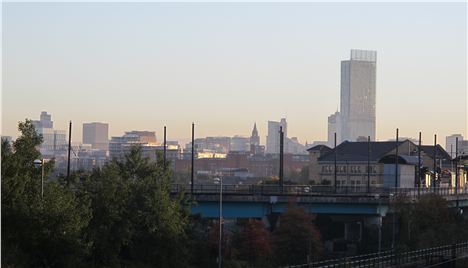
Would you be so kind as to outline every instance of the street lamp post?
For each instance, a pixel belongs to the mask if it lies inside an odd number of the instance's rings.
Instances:
[[[379,215],[378,222],[378,254],[380,258],[381,249],[382,233],[381,234],[382,222],[382,215],[380,209],[381,211],[381,203],[380,194],[376,194],[375,197],[377,200],[378,198],[378,211]]]
[[[392,224],[392,243],[391,247],[393,251],[394,250],[396,241],[396,209],[393,202]],[[390,202],[392,202],[392,200],[394,196],[395,195],[391,193],[389,196],[390,198]]]
[[[45,175],[44,162],[45,162],[43,158],[42,159],[38,159],[34,160],[34,165],[37,167],[41,166],[41,198],[43,198],[44,184],[44,173]]]
[[[223,183],[222,178],[216,178],[214,179],[215,183],[220,185],[219,213],[219,236],[218,255],[218,267],[221,268],[222,266],[222,219],[222,193]]]

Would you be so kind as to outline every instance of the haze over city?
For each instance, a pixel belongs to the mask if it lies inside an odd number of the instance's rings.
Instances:
[[[1,178],[1,267],[225,267],[320,267],[419,267],[468,268],[468,170],[467,49],[468,1],[451,3],[330,3],[308,2],[291,3],[83,2],[2,2]]]
[[[301,142],[327,139],[327,117],[338,109],[340,102],[340,61],[349,59],[350,49],[367,49],[377,51],[377,140],[393,138],[395,128],[400,128],[400,136],[414,137],[423,130],[423,139],[430,140],[434,132],[444,137],[457,132],[467,137],[466,50],[466,9],[464,3],[391,3],[330,3],[195,3],[191,4],[173,3],[46,3],[3,3],[3,56],[2,135],[17,136],[17,122],[26,118],[37,119],[41,110],[51,112],[56,128],[66,129],[69,119],[74,122],[74,141],[80,141],[82,122],[108,122],[110,136],[118,136],[129,130],[152,130],[161,138],[162,126],[167,125],[170,139],[185,139],[190,137],[190,123],[197,123],[197,137],[224,135],[249,135],[255,121],[263,144],[267,133],[267,121],[287,117],[290,136],[297,136]]]

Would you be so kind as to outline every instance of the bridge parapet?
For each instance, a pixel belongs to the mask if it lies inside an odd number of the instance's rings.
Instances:
[[[306,185],[286,185],[282,187],[275,185],[222,185],[222,190],[223,196],[253,196],[260,200],[262,196],[276,196],[281,197],[285,196],[304,197],[332,197],[334,198],[349,197],[353,200],[364,198],[370,202],[374,198],[375,200],[388,198],[392,198],[397,196],[404,195],[410,198],[417,198],[424,195],[431,194],[440,195],[450,200],[468,199],[468,187],[461,188],[447,187],[428,188],[424,187],[418,188],[400,188],[378,187],[351,187],[347,186],[341,187],[326,186]],[[193,195],[219,195],[221,186],[214,184],[200,184],[193,187]],[[171,188],[171,193],[178,193],[182,191],[186,193],[190,193],[191,187],[188,185],[174,184]]]

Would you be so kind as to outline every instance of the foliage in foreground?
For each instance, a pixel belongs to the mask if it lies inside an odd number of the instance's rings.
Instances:
[[[41,171],[34,166],[33,161],[42,157],[36,148],[42,141],[42,137],[37,134],[30,120],[18,124],[21,135],[11,146],[8,142],[2,140],[2,265],[17,267],[68,267],[85,266],[108,267],[133,266],[187,267],[191,259],[188,240],[188,211],[184,198],[170,198],[168,189],[171,175],[160,163],[154,163],[141,156],[140,148],[135,147],[122,161],[113,161],[103,167],[90,173],[76,173],[69,179],[62,178],[45,183],[43,199],[41,196]],[[53,168],[53,160],[45,165],[46,177]]]

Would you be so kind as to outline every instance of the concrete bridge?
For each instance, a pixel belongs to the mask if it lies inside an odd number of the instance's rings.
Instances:
[[[345,187],[298,185],[286,185],[282,187],[275,185],[222,185],[223,203],[223,218],[262,218],[267,215],[277,213],[281,214],[287,207],[289,202],[293,202],[307,211],[314,214],[348,215],[385,216],[389,210],[391,202],[398,196],[405,195],[411,201],[416,201],[421,195],[434,194],[442,196],[447,200],[450,207],[468,207],[468,187],[456,189],[452,188],[401,188],[363,187]],[[194,185],[192,199],[195,203],[191,208],[191,214],[198,214],[206,218],[219,218],[220,185],[210,184],[212,185]],[[175,194],[181,192],[191,194],[191,185],[173,185],[171,191]]]

